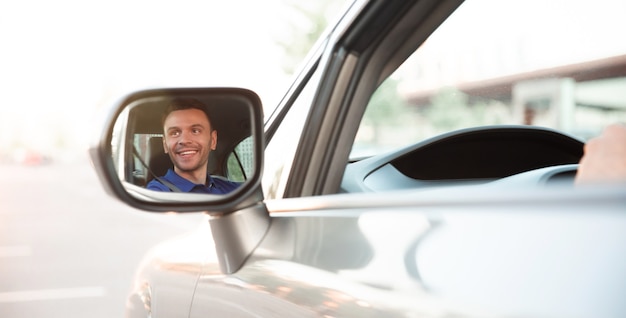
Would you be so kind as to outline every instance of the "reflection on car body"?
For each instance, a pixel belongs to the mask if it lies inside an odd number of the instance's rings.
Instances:
[[[624,20],[611,18],[626,8],[620,1],[546,3],[542,1],[355,1],[318,42],[285,97],[264,123],[260,98],[248,90],[210,88],[153,90],[134,93],[116,106],[98,144],[92,150],[92,159],[108,191],[130,205],[149,211],[204,212],[207,216],[194,232],[154,247],[142,262],[133,283],[127,306],[127,317],[277,317],[623,317],[626,313],[623,297],[626,293],[626,184],[575,187],[573,181],[585,140],[608,124],[626,119],[626,101],[620,93],[626,74],[626,41],[614,41]],[[133,144],[140,148],[161,129],[145,129],[159,100],[173,95],[219,100],[216,113],[225,116],[226,146],[208,166],[211,172],[226,177],[246,174],[242,187],[225,196],[149,193],[142,188],[147,173],[132,151]],[[242,141],[249,146],[237,165],[228,165],[230,155]],[[580,23],[580,16],[601,21],[592,25]]]

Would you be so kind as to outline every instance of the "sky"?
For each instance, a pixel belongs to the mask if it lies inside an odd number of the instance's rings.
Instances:
[[[287,17],[291,13],[283,0],[256,1],[252,0],[217,1],[179,0],[175,1],[125,0],[93,1],[67,0],[52,1],[42,0],[0,1],[0,155],[21,148],[32,149],[46,153],[60,149],[66,152],[86,150],[94,133],[94,125],[104,109],[109,109],[115,100],[132,91],[147,88],[175,86],[236,86],[254,89],[266,104],[275,104],[286,89],[290,76],[283,71],[281,61],[283,50],[276,44],[290,32]]]

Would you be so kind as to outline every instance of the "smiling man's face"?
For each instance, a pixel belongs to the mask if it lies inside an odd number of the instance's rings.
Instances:
[[[207,164],[210,151],[215,149],[217,142],[217,132],[213,130],[209,121],[205,113],[198,109],[187,109],[172,111],[164,121],[164,131],[165,135],[163,140],[165,152],[168,153],[174,165],[174,170],[181,176],[195,183],[204,182],[206,176]]]

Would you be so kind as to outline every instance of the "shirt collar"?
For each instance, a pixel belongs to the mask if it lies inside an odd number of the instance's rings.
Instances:
[[[191,192],[194,187],[199,186],[206,186],[201,184],[196,184],[178,175],[173,169],[169,169],[163,178],[175,185],[179,189],[183,192]],[[213,180],[208,173],[207,176],[207,185],[213,184]]]

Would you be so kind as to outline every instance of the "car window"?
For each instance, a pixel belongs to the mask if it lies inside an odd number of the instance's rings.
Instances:
[[[316,68],[313,74],[304,87],[285,116],[272,138],[267,145],[265,150],[264,167],[262,183],[264,194],[266,199],[272,199],[281,198],[284,192],[289,172],[291,168],[308,113],[312,104],[312,100],[321,75],[319,69]]]
[[[622,30],[626,29],[626,20],[621,16],[626,10],[626,2],[621,0],[567,1],[518,0],[514,1],[472,0],[464,3],[409,59],[381,84],[370,100],[358,132],[351,154],[352,159],[376,154],[425,139],[444,132],[474,126],[508,124],[533,125],[554,128],[585,140],[597,134],[608,124],[626,120],[626,41],[622,40]]]
[[[151,154],[149,153],[154,150],[150,149],[151,147],[151,138],[155,137],[161,139],[163,134],[134,134],[133,139],[133,166],[133,175],[134,181],[144,186],[150,173],[148,170],[148,166]]]
[[[254,167],[254,146],[252,137],[248,137],[239,143],[235,148],[233,152],[229,155],[227,163],[227,176],[229,180],[241,182],[246,180],[252,175]]]

